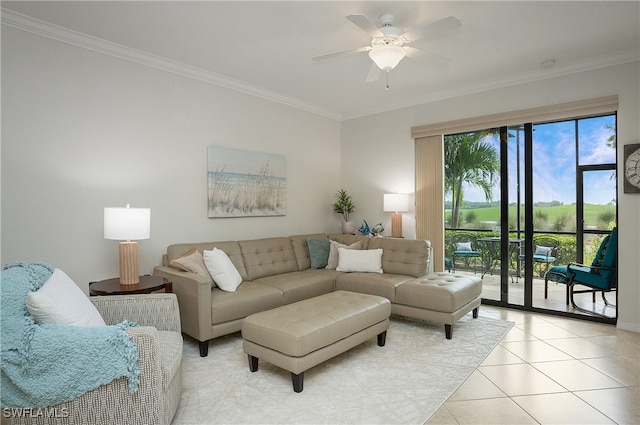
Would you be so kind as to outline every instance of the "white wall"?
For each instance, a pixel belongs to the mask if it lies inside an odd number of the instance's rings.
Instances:
[[[103,207],[126,205],[151,208],[151,239],[140,241],[140,273],[151,273],[169,243],[252,238],[340,230],[339,218],[330,208],[334,193],[340,186],[340,123],[279,104],[44,38],[2,26],[2,264],[18,261],[44,261],[63,269],[86,291],[88,282],[118,276],[118,242],[103,239]],[[282,154],[287,158],[288,212],[282,217],[208,219],[206,195],[207,146],[211,144]]]
[[[415,188],[414,143],[409,132],[412,126],[448,121],[452,120],[613,95],[619,95],[618,130],[618,163],[622,164],[622,145],[640,142],[640,68],[638,63],[634,63],[479,93],[342,122],[342,181],[352,192],[359,206],[359,216],[363,216],[372,221],[384,221],[385,227],[390,226],[390,214],[382,212],[382,194],[388,191],[404,191],[413,192]],[[640,196],[622,193],[622,180],[619,180],[619,272],[618,327],[640,332]],[[405,215],[403,226],[405,237],[415,237],[414,208]],[[376,172],[371,172],[371,163],[377,164]],[[362,160],[363,152],[370,160]]]
[[[616,94],[620,100],[618,127],[619,163],[623,145],[640,141],[640,73],[637,63],[485,92],[352,120],[341,123],[278,104],[61,43],[2,26],[1,264],[17,261],[45,261],[64,269],[86,291],[88,281],[117,276],[117,242],[102,239],[102,208],[129,204],[152,209],[151,239],[140,242],[141,272],[150,273],[168,244],[176,242],[251,238],[340,229],[338,217],[328,208],[338,187],[348,188],[356,204],[353,221],[383,222],[390,233],[390,214],[382,211],[382,194],[389,192],[414,192],[414,145],[409,132],[412,126]],[[206,147],[210,144],[285,154],[288,168],[288,212],[286,217],[222,219],[208,219],[206,201]],[[640,196],[619,194],[620,257],[619,327],[640,331]],[[415,238],[414,209],[404,216],[404,237]]]

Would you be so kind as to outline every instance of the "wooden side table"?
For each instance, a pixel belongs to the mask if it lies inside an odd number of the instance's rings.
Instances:
[[[130,285],[120,285],[120,278],[115,278],[89,283],[89,292],[91,296],[104,295],[120,295],[145,294],[164,289],[165,293],[172,293],[172,282],[169,282],[166,278],[147,275],[139,277],[139,283]]]

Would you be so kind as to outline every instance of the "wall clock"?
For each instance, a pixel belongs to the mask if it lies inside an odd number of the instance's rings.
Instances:
[[[638,144],[629,144],[624,146],[624,193],[640,193],[640,143]]]

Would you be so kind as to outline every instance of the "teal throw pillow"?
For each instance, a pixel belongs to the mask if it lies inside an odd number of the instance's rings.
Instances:
[[[312,269],[321,269],[327,267],[330,248],[330,239],[306,239],[307,244],[311,266]]]

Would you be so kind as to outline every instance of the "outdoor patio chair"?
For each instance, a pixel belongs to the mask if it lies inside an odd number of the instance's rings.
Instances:
[[[556,237],[548,235],[534,235],[533,239],[534,245],[534,252],[532,257],[534,270],[540,277],[545,276],[550,266],[554,264],[557,259],[560,242]],[[525,254],[519,254],[519,264],[524,266]],[[545,299],[547,294],[546,287],[545,285]]]
[[[477,237],[473,232],[456,232],[451,238],[451,244],[453,252],[452,255],[452,268],[455,273],[457,260],[463,260],[465,264],[465,268],[470,268],[470,264],[473,260],[474,266],[474,272],[476,272],[477,264],[479,264],[482,269],[481,260],[482,256],[480,252],[474,248]]]
[[[592,300],[595,304],[595,292],[601,292],[604,303],[608,306],[615,306],[606,300],[605,293],[617,290],[617,228],[614,228],[610,234],[606,236],[601,243],[591,266],[577,263],[555,266],[548,270],[545,275],[545,298],[547,298],[548,281],[553,281],[567,285],[566,300],[567,305],[571,304],[576,309],[600,316],[605,316],[590,310],[588,310],[577,305],[574,300],[574,294],[579,293],[592,292]],[[581,285],[590,288],[586,290],[575,290],[574,285]]]

